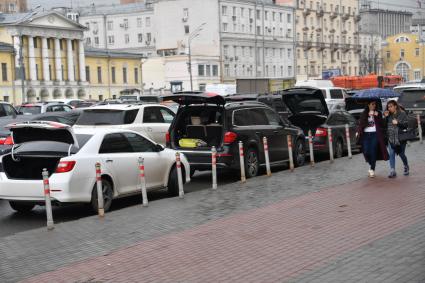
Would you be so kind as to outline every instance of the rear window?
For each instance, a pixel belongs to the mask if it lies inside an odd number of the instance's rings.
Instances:
[[[139,109],[127,110],[121,110],[99,109],[95,109],[91,110],[84,110],[77,121],[76,125],[115,125],[130,124],[134,122],[138,113]]]
[[[250,109],[247,109],[235,110],[233,115],[233,124],[236,126],[244,126],[265,125],[269,125],[269,121],[265,112],[265,108],[254,108]]]
[[[424,108],[425,106],[425,91],[404,91],[398,101],[403,107],[408,108]]]
[[[55,155],[68,156],[69,144],[59,142],[47,141],[35,141],[21,144],[17,146],[15,150],[16,154],[26,154],[28,155],[36,153],[43,153],[45,155],[57,156]],[[71,154],[75,154],[89,141],[92,136],[87,134],[76,134],[76,137],[79,144],[79,148],[72,146],[71,150]]]
[[[159,103],[159,98],[155,96],[151,96],[147,97],[143,96],[145,97],[140,97],[140,101],[146,103]]]
[[[19,110],[21,113],[26,114],[40,114],[41,112],[41,106],[21,106]]]
[[[340,89],[331,89],[330,92],[330,98],[333,99],[342,99],[344,98],[343,93],[344,92]]]

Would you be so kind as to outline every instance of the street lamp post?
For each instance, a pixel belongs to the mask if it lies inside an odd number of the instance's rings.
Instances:
[[[188,41],[188,68],[190,79],[190,88],[192,92],[193,90],[193,84],[192,67],[191,48],[191,44],[192,40],[199,36],[199,32],[202,31],[203,27],[206,23],[204,22],[199,26],[191,33],[189,34]]]

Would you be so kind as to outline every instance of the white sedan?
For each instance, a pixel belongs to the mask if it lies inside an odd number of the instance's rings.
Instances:
[[[97,201],[95,163],[100,161],[102,170],[102,180],[105,211],[109,209],[114,198],[140,193],[138,163],[139,157],[143,157],[145,165],[146,186],[148,190],[166,188],[171,195],[178,195],[178,182],[175,157],[176,151],[165,148],[142,135],[133,131],[120,129],[73,129],[69,126],[55,122],[39,121],[20,123],[10,125],[15,145],[12,152],[0,157],[0,199],[8,200],[12,208],[19,212],[28,212],[37,204],[42,204],[44,199],[43,191],[42,172],[43,168],[49,170],[52,202],[67,203],[90,203],[93,209],[97,211]],[[190,182],[190,167],[185,156],[181,154],[183,181]]]

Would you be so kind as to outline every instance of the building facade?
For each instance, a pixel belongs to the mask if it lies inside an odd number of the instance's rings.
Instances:
[[[135,83],[134,76],[130,75],[134,67],[140,68],[140,62],[141,56],[136,54],[114,53],[102,50],[91,50],[85,51],[83,37],[84,27],[60,14],[55,12],[47,12],[38,14],[31,13],[27,14],[6,14],[0,20],[0,40],[2,47],[2,67],[8,70],[7,80],[0,81],[0,99],[7,100],[16,104],[27,102],[43,101],[55,98],[86,98],[99,99],[112,97],[124,88],[133,88],[139,86],[140,79]],[[104,74],[110,74],[110,69],[104,66],[105,62],[110,66],[116,61],[121,71],[127,65],[128,81],[121,84],[117,79],[115,84],[111,82],[111,74],[107,79],[103,79]],[[92,83],[92,77],[88,72],[95,73],[101,71],[101,80]],[[141,76],[141,70],[137,69],[137,76]]]
[[[27,1],[28,0],[3,0],[1,1],[0,2],[0,12],[5,13],[21,13],[26,12],[28,8]]]
[[[383,44],[382,52],[384,75],[394,74],[401,75],[405,81],[419,81],[423,78],[425,71],[425,52],[424,43],[418,40],[418,36],[408,33],[403,33],[388,37]]]
[[[379,34],[375,34],[359,33],[359,42],[361,47],[361,51],[359,55],[360,65],[359,64],[360,70],[359,75],[366,75],[372,73],[378,74],[382,74],[382,55],[381,51],[383,39]]]

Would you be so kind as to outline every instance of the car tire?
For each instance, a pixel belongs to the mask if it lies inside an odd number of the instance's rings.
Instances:
[[[344,153],[343,143],[341,139],[338,139],[335,147],[334,156],[335,158],[339,158],[343,157]]]
[[[295,167],[299,167],[304,166],[305,162],[306,155],[305,152],[305,145],[301,140],[297,140],[295,144],[294,153],[294,165]]]
[[[250,148],[246,151],[245,156],[245,174],[247,178],[251,178],[257,176],[259,172],[259,162],[258,155],[257,151],[253,148]]]
[[[31,203],[15,201],[9,201],[9,204],[12,209],[19,213],[27,213],[31,211],[35,206],[35,204]]]
[[[102,187],[104,202],[104,210],[105,212],[109,211],[112,204],[114,191],[112,183],[108,180],[104,178],[102,178]],[[91,208],[96,214],[98,211],[98,206],[97,189],[97,185],[95,182],[92,192],[91,204]]]

